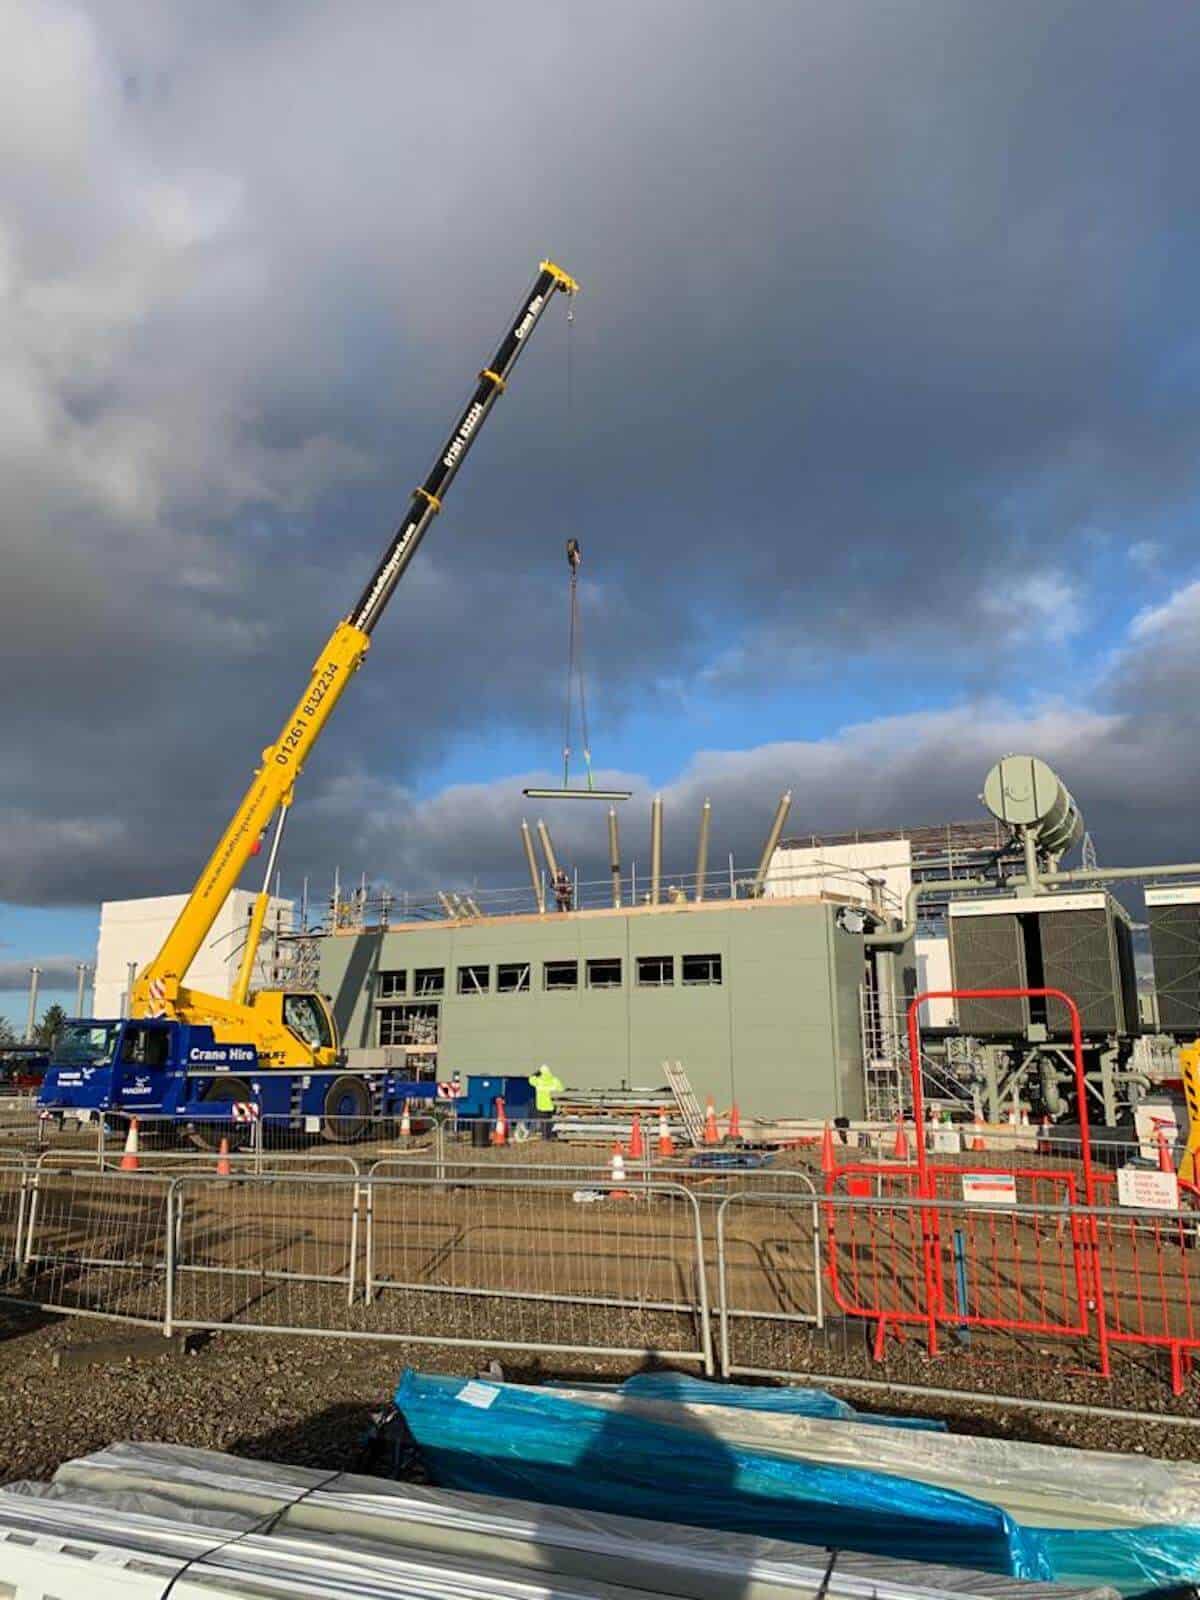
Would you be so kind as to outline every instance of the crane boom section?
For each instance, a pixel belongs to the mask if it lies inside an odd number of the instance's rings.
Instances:
[[[529,293],[522,300],[504,338],[422,484],[414,491],[408,512],[351,612],[338,624],[314,666],[312,676],[276,741],[263,752],[263,761],[160,950],[138,978],[130,999],[133,1016],[174,1012],[180,984],[277,807],[290,792],[320,734],[369,647],[371,635],[447,491],[537,323],[556,292],[576,293],[577,283],[551,261],[544,261]]]

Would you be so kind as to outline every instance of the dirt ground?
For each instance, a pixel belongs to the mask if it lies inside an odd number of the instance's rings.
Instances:
[[[484,1370],[497,1353],[384,1342],[217,1333],[193,1353],[128,1356],[107,1349],[92,1364],[54,1366],[54,1358],[84,1353],[82,1348],[134,1342],[134,1334],[118,1324],[79,1318],[57,1318],[0,1308],[0,1359],[4,1382],[4,1405],[0,1409],[0,1481],[48,1477],[59,1463],[120,1439],[159,1440],[229,1451],[234,1454],[337,1469],[361,1469],[363,1444],[374,1414],[387,1402],[404,1367],[471,1375]],[[936,1402],[891,1391],[870,1395],[849,1388],[842,1393],[860,1409],[941,1416],[959,1431],[1185,1459],[1200,1459],[1200,1430],[1097,1416],[1001,1409],[968,1401]],[[521,1382],[619,1377],[648,1363],[577,1357],[506,1356],[501,1353],[505,1377]]]
[[[58,1463],[119,1438],[160,1439],[329,1468],[358,1466],[363,1437],[405,1366],[471,1375],[498,1359],[517,1382],[624,1375],[646,1361],[565,1354],[522,1355],[500,1347],[506,1339],[655,1348],[656,1363],[696,1372],[679,1354],[696,1346],[697,1247],[691,1203],[631,1186],[628,1199],[580,1206],[571,1191],[589,1179],[567,1169],[588,1155],[552,1146],[563,1190],[487,1184],[504,1166],[512,1179],[528,1152],[484,1152],[474,1172],[438,1170],[426,1151],[412,1152],[393,1175],[412,1179],[373,1192],[370,1236],[349,1184],[331,1189],[294,1170],[274,1185],[216,1179],[213,1156],[148,1161],[139,1181],[119,1185],[77,1161],[40,1180],[32,1298],[162,1320],[165,1179],[185,1174],[174,1245],[177,1319],[320,1327],[368,1335],[361,1339],[219,1331],[192,1354],[142,1353],[126,1361],[120,1349],[147,1336],[119,1323],[0,1309],[0,1480],[48,1476]],[[819,1273],[813,1256],[812,1207],[731,1206],[724,1245],[731,1304],[742,1309],[728,1329],[732,1358],[738,1365],[1026,1395],[1093,1409],[1072,1414],[847,1386],[839,1392],[859,1408],[940,1416],[962,1431],[1200,1460],[1200,1429],[1097,1414],[1104,1406],[1192,1415],[1196,1376],[1183,1397],[1172,1396],[1162,1351],[1121,1349],[1110,1383],[1095,1377],[1095,1353],[1077,1340],[946,1327],[940,1361],[927,1360],[920,1326],[889,1332],[883,1368],[869,1347],[874,1321],[840,1314],[849,1306],[911,1312],[921,1278],[922,1244],[911,1214],[840,1213]],[[991,1218],[965,1223],[968,1267],[959,1281],[947,1252],[946,1304],[961,1296],[976,1319],[990,1306],[1008,1317],[1071,1327],[1080,1315],[1079,1240],[1057,1218],[1036,1225]],[[1108,1311],[1114,1328],[1154,1312],[1173,1333],[1188,1333],[1200,1294],[1190,1239],[1156,1251],[1154,1280],[1131,1272],[1130,1239],[1118,1233],[1101,1241],[1107,1280],[1120,1294]],[[713,1306],[715,1199],[751,1177],[692,1172]],[[789,1153],[766,1185],[800,1194],[806,1157]],[[116,1347],[95,1363],[54,1365],[54,1357],[103,1340]],[[825,1331],[811,1327],[819,1283],[824,1288]],[[462,1340],[454,1348],[417,1342],[434,1333]],[[376,1332],[401,1329],[406,1340],[376,1340]]]

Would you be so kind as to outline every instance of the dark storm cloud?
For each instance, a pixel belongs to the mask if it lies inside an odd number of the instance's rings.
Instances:
[[[712,871],[721,873],[728,852],[744,872],[757,863],[780,793],[793,791],[788,833],[794,835],[929,824],[983,815],[977,798],[986,772],[1001,755],[1018,749],[1041,755],[1061,774],[1081,806],[1102,864],[1137,866],[1198,857],[1192,796],[1200,785],[1200,706],[1176,698],[1176,687],[1200,675],[1200,583],[1179,592],[1166,606],[1139,617],[1085,702],[1056,701],[1029,712],[995,700],[866,722],[817,741],[784,741],[745,751],[700,752],[676,779],[663,787],[666,873],[691,873],[700,811],[705,798],[713,803]],[[344,777],[323,790],[317,809],[342,842],[343,881],[356,879],[362,867],[393,886],[468,889],[520,885],[526,876],[518,831],[522,815],[533,823],[539,809],[519,795],[524,783],[555,781],[544,772],[494,783],[450,788],[424,803],[383,780]],[[604,806],[548,804],[542,808],[560,857],[589,880],[604,881],[607,866]],[[614,771],[597,774],[600,783],[633,788],[634,800],[619,809],[624,865],[648,868],[650,788],[639,774]]]
[[[61,991],[74,988],[78,979],[77,962],[81,959],[68,956],[50,956],[39,958],[39,986],[42,991]],[[31,983],[30,963],[18,961],[0,961],[0,993],[27,992]]]
[[[561,541],[584,539],[612,717],[661,678],[735,689],[771,670],[785,683],[818,683],[847,645],[891,677],[936,654],[978,694],[1002,672],[1029,672],[1083,625],[1087,552],[1150,524],[1170,563],[1184,536],[1171,528],[1195,489],[1196,72],[1200,18],[1192,7],[754,4],[737,13],[688,5],[79,5],[27,0],[0,39],[0,289],[7,305],[0,397],[4,809],[0,898],[66,902],[178,888],[293,699],[324,632],[352,598],[541,251],[551,249],[583,279],[567,391],[565,323],[543,329],[379,633],[369,662],[307,774],[291,851],[318,871],[368,845],[423,876],[494,863],[513,808],[455,791],[422,808],[403,796],[446,749],[504,727],[553,728],[561,677]],[[733,792],[804,778],[821,827],[851,825],[875,805],[872,771],[889,769],[909,821],[949,811],[977,751],[944,760],[934,717],[936,769],[884,763],[871,734],[734,759]],[[1078,726],[1046,739],[1147,738],[1112,686]],[[1164,749],[1183,683],[1154,681]],[[681,781],[680,810],[720,776],[712,757]],[[747,812],[739,852],[766,826]]]

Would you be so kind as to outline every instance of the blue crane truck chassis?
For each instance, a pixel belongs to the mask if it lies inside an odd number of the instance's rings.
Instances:
[[[231,1132],[250,1116],[343,1139],[358,1138],[372,1120],[400,1115],[407,1103],[413,1110],[438,1099],[438,1086],[432,1078],[415,1079],[402,1069],[349,1070],[345,1067],[296,1069],[261,1067],[253,1045],[216,1041],[211,1027],[163,1019],[71,1020],[59,1031],[38,1097],[39,1109],[54,1114],[142,1115],[188,1123],[229,1123]]]
[[[439,1085],[430,1074],[417,1077],[399,1068],[285,1068],[261,1066],[253,1045],[215,1041],[212,1027],[163,1019],[74,1019],[64,1025],[57,1037],[38,1097],[39,1110],[50,1116],[144,1116],[186,1128],[200,1126],[217,1138],[224,1132],[234,1144],[248,1136],[248,1122],[265,1118],[274,1128],[316,1133],[342,1143],[364,1137],[373,1123],[401,1116],[406,1106],[413,1113],[431,1114],[435,1107],[459,1120],[492,1118],[497,1098],[504,1098],[508,1118],[523,1119],[533,1114],[533,1092],[527,1076],[471,1077]],[[424,1062],[410,1070],[429,1074]]]

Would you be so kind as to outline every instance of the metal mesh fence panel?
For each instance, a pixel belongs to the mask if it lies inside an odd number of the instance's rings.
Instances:
[[[1095,1215],[1095,1247],[1104,1299],[1103,1312],[1107,1337],[1120,1355],[1130,1346],[1162,1351],[1170,1363],[1172,1391],[1180,1395],[1200,1347],[1200,1222],[1195,1213],[1150,1213],[1106,1210]]]
[[[42,1164],[27,1174],[25,1212],[19,1279],[14,1290],[21,1298],[48,1308],[159,1323],[165,1318],[169,1182],[151,1175],[125,1173],[116,1175],[87,1168],[63,1168]]]
[[[15,1277],[21,1260],[24,1238],[24,1226],[27,1209],[28,1164],[24,1160],[0,1156],[0,1284],[8,1284]]]
[[[449,1167],[445,1181],[431,1185],[415,1179],[378,1181],[371,1186],[366,1285],[370,1317],[414,1337],[455,1344],[636,1354],[656,1351],[713,1368],[699,1209],[693,1197],[677,1186],[631,1180],[622,1189],[520,1176],[461,1178]]]
[[[408,1176],[352,1180],[314,1175],[177,1179],[171,1324],[355,1335],[477,1347],[642,1353],[658,1349],[712,1368],[698,1209],[687,1193],[664,1186],[641,1187],[622,1196],[519,1175],[488,1181],[427,1161]]]
[[[793,1193],[742,1192],[726,1196],[716,1210],[715,1253],[722,1372],[727,1376],[747,1370],[747,1364],[787,1366],[790,1341],[797,1325],[822,1327],[824,1319],[820,1217],[815,1197],[807,1205]]]

